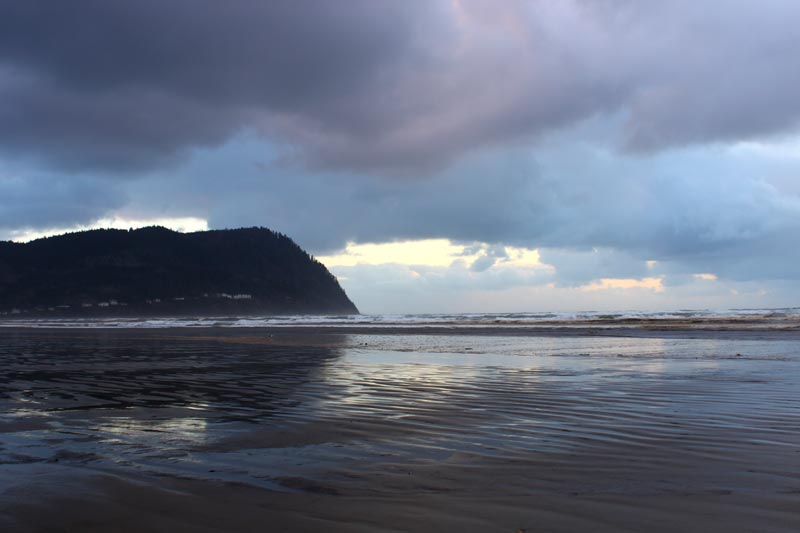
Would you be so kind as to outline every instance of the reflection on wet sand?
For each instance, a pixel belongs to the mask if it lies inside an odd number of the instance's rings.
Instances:
[[[264,520],[285,531],[506,531],[643,530],[664,531],[793,530],[800,517],[800,344],[797,340],[518,336],[466,335],[298,334],[275,330],[11,331],[3,336],[0,385],[0,508],[6,527],[24,531],[80,523],[83,530],[171,530],[263,530]]]
[[[236,343],[172,338],[157,334],[106,332],[82,334],[17,332],[4,338],[5,351],[0,356],[5,371],[0,379],[1,428],[14,437],[1,440],[0,460],[7,464],[51,462],[59,453],[90,458],[95,466],[121,463],[155,471],[170,470],[170,463],[180,463],[190,449],[215,437],[214,431],[226,433],[225,424],[255,424],[297,403],[292,394],[308,381],[315,381],[321,365],[337,355],[332,345],[287,349],[266,345],[247,346]]]

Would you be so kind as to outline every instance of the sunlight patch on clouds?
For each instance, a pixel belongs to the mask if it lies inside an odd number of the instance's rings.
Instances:
[[[329,268],[335,267],[365,265],[382,265],[389,264],[413,266],[447,267],[457,262],[473,266],[477,266],[489,259],[486,269],[498,265],[513,268],[532,268],[553,269],[541,262],[538,250],[513,247],[491,246],[484,243],[476,243],[469,245],[456,244],[447,239],[425,239],[408,241],[364,244],[348,243],[344,251],[335,255],[316,257]]]
[[[554,267],[541,263],[539,251],[535,249],[531,249],[511,247],[507,247],[508,258],[502,263],[506,265],[518,267],[529,267],[533,266],[543,268],[550,270],[554,270]]]
[[[185,232],[205,231],[209,229],[207,220],[195,217],[190,217],[139,219],[128,219],[117,217],[99,219],[90,225],[56,228],[52,228],[45,230],[21,230],[12,232],[9,239],[16,242],[26,242],[45,237],[80,231],[95,229],[134,229],[152,226],[162,226],[175,231]]]
[[[580,289],[584,291],[594,291],[616,289],[648,289],[657,292],[664,292],[663,279],[659,277],[647,277],[642,279],[624,278],[604,278],[586,285],[581,286]]]
[[[717,280],[717,276],[715,274],[711,273],[695,273],[697,274],[693,274],[693,277],[697,279],[711,281],[715,281]]]
[[[345,249],[342,253],[334,255],[317,257],[319,261],[329,267],[336,266],[373,265],[388,264],[447,266],[451,264],[456,257],[463,253],[465,247],[452,244],[448,239],[427,239],[423,240],[364,244],[348,243]]]

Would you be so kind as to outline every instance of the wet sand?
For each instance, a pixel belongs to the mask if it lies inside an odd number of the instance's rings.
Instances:
[[[797,531],[800,526],[800,341],[794,332],[713,331],[551,331],[484,329],[329,330],[324,328],[111,330],[7,329],[0,332],[0,530],[5,531],[458,531],[462,532],[568,531]]]

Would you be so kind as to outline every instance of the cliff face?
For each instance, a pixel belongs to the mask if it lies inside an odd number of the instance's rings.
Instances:
[[[94,230],[41,239],[24,244],[0,242],[0,314],[17,315],[161,316],[194,314],[207,315],[324,313],[329,314],[359,313],[331,273],[286,236],[263,228],[212,231],[184,234],[157,227],[135,230]]]

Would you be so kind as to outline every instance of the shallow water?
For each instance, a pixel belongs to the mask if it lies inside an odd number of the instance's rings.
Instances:
[[[363,437],[372,451],[383,446],[380,430],[393,434],[391,450],[413,456],[420,448],[507,453],[529,450],[570,450],[597,442],[642,443],[684,436],[684,445],[712,437],[715,429],[727,428],[737,432],[737,446],[756,440],[797,446],[800,433],[800,343],[792,341],[732,341],[709,339],[556,338],[479,336],[345,336],[329,338],[314,346],[302,346],[291,336],[258,344],[251,338],[169,338],[129,334],[43,337],[27,333],[4,338],[0,395],[1,461],[5,464],[42,462],[56,458],[89,463],[112,462],[142,469],[183,470],[224,460],[203,448],[250,431],[297,430],[298,425],[336,424],[342,421],[376,426],[375,435]],[[271,477],[268,461],[254,477]],[[249,445],[260,446],[255,437]]]
[[[0,348],[0,488],[7,498],[28,476],[68,469],[241,482],[279,491],[337,495],[392,494],[397,491],[470,494],[485,490],[469,474],[470,469],[489,468],[501,484],[493,494],[566,493],[655,495],[679,492],[748,491],[787,494],[800,490],[800,341],[759,340],[469,335],[298,335],[252,331],[211,330],[189,335],[168,331],[70,331],[8,330]]]

